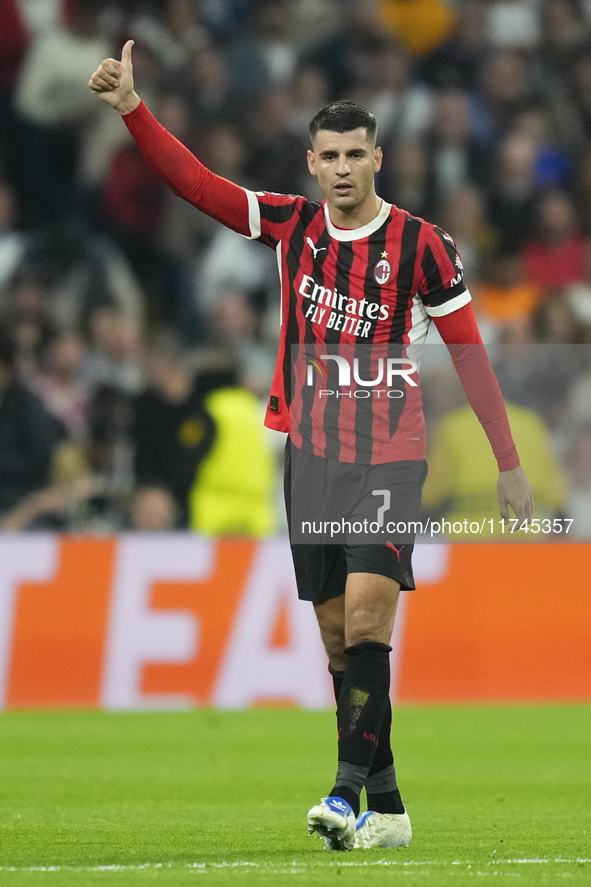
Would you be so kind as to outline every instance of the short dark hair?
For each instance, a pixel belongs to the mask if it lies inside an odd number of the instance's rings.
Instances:
[[[369,140],[374,140],[377,135],[377,121],[373,114],[359,104],[346,100],[340,100],[325,106],[315,115],[309,125],[310,138],[313,144],[319,130],[326,130],[338,133],[346,133],[361,127],[366,128]]]

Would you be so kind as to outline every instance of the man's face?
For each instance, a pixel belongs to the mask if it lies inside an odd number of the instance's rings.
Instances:
[[[343,134],[319,129],[312,149],[308,153],[308,164],[311,174],[316,176],[321,190],[330,204],[344,212],[348,212],[361,204],[373,192],[374,176],[381,166],[382,153],[368,137],[366,127],[361,127]]]

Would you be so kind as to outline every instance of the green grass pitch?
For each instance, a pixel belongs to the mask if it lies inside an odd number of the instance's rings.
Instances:
[[[330,789],[334,768],[334,713],[290,710],[255,710],[244,712],[194,711],[185,713],[7,712],[0,715],[0,884],[4,887],[27,885],[217,885],[389,885],[459,885],[498,882],[526,885],[591,882],[591,705],[490,707],[400,707],[394,713],[395,750],[400,784],[415,830],[409,849],[326,854],[319,839],[306,833],[305,816],[308,808]]]

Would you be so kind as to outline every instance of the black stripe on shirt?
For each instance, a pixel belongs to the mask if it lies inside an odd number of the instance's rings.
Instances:
[[[373,452],[373,412],[374,402],[373,388],[370,398],[358,400],[355,417],[355,462],[370,463]],[[382,253],[386,251],[386,243],[388,228],[392,221],[391,213],[386,221],[369,239],[366,274],[363,296],[369,302],[374,302],[377,284],[374,277],[375,267],[382,257]],[[376,321],[370,329],[368,338],[357,342],[355,348],[355,356],[359,358],[360,378],[365,379],[372,379],[371,356],[373,342],[377,325]],[[380,301],[384,289],[380,286]]]
[[[340,445],[338,427],[341,405],[341,399],[335,396],[327,398],[325,407],[324,420],[324,427],[332,429],[331,434],[327,437],[325,454],[327,458],[338,460],[340,453]],[[339,241],[336,264],[335,287],[337,293],[350,297],[350,273],[355,258],[353,242]],[[338,368],[335,361],[329,361],[329,380],[327,386],[329,390],[339,391],[338,380]],[[332,344],[341,344],[342,330],[327,329],[325,333],[325,342]],[[337,311],[338,316],[344,312]]]
[[[283,359],[284,394],[287,405],[290,405],[295,384],[295,374],[293,365],[292,346],[300,344],[300,332],[297,317],[297,294],[294,287],[294,282],[297,278],[304,245],[303,227],[297,224],[288,243],[283,244],[287,247],[286,262],[288,267],[289,291],[289,306],[286,327],[285,349]],[[306,335],[305,342],[311,341]]]
[[[294,203],[275,205],[263,202],[262,200],[259,200],[259,204],[261,219],[269,222],[273,224],[283,224],[289,221],[293,216],[297,209],[297,205]]]

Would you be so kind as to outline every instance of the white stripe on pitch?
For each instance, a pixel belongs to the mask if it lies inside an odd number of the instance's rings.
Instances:
[[[462,867],[475,869],[474,874],[490,874],[497,866],[512,865],[536,865],[557,864],[570,865],[590,863],[591,858],[582,858],[568,859],[560,857],[555,859],[537,858],[495,859],[477,862],[468,860],[434,861],[383,859],[372,861],[351,861],[341,860],[333,862],[299,862],[295,861],[281,865],[248,861],[220,862],[159,863],[149,862],[141,864],[115,864],[86,866],[58,865],[21,867],[13,866],[0,866],[0,872],[88,872],[133,871],[171,869],[190,869],[197,872],[215,869],[261,869],[268,873],[307,873],[316,868],[344,868],[365,869],[375,867],[395,867],[402,870],[417,867],[454,867],[455,871]],[[489,871],[478,871],[486,868]]]

